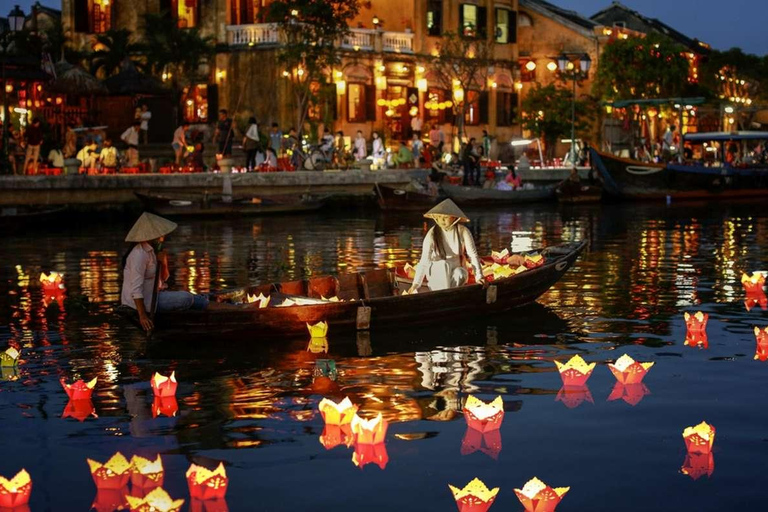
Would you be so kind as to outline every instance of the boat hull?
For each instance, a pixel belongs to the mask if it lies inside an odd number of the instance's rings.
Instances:
[[[314,211],[322,207],[324,202],[321,198],[296,196],[267,196],[259,203],[253,203],[248,200],[239,199],[235,198],[229,203],[214,199],[206,199],[199,196],[193,197],[183,196],[175,197],[149,194],[135,193],[146,209],[163,216],[170,217],[195,216],[210,216],[214,217],[262,215]]]
[[[224,335],[247,334],[247,339],[307,336],[306,323],[328,322],[330,333],[349,333],[358,330],[382,330],[465,320],[490,314],[501,313],[533,302],[553,286],[574,263],[585,247],[586,241],[545,249],[547,261],[545,265],[505,279],[497,280],[488,288],[475,284],[439,291],[405,295],[391,295],[359,300],[286,307],[271,307],[265,308],[247,307],[231,310],[219,310],[164,312],[157,315],[155,323],[158,334],[164,336],[184,337],[187,333],[206,334],[217,337]],[[361,315],[366,318],[361,326]],[[370,308],[369,318],[365,308]]]
[[[376,184],[376,190],[379,206],[382,210],[389,211],[426,211],[430,209],[438,202],[439,197],[419,192],[411,191],[401,188],[390,186]]]
[[[642,199],[664,199],[668,197],[676,199],[685,199],[716,198],[729,199],[768,196],[768,167],[743,168],[723,167],[707,167],[696,165],[664,164],[653,164],[624,159],[591,149],[592,164],[602,176],[605,191],[612,196],[621,198]]]
[[[535,202],[549,200],[554,198],[556,185],[551,185],[532,189],[528,189],[509,191],[456,185],[442,184],[442,191],[457,204],[471,206],[502,206],[514,204]]]

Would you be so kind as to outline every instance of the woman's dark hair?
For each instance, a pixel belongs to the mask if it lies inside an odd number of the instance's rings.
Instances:
[[[446,253],[444,247],[444,238],[442,233],[442,229],[437,225],[432,229],[433,235],[434,249],[440,259],[444,260],[446,257]]]
[[[257,124],[257,122],[256,118],[252,116],[253,117],[250,117],[248,121],[249,125],[253,124]]]

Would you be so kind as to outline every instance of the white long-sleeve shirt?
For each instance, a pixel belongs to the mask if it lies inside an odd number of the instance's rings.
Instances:
[[[445,252],[445,259],[452,268],[459,268],[461,264],[461,249],[463,248],[474,270],[476,278],[482,275],[481,266],[476,248],[471,233],[467,227],[462,224],[458,224],[448,231],[442,230],[443,248]],[[427,233],[424,239],[421,258],[416,268],[416,274],[414,278],[414,285],[418,288],[422,284],[424,277],[427,273],[432,262],[441,260],[435,247],[434,230],[443,228],[434,225]]]
[[[157,270],[157,259],[153,249],[148,243],[144,242],[135,245],[128,257],[125,265],[123,277],[123,284],[121,292],[121,303],[136,310],[134,299],[143,299],[146,311],[150,312],[154,290],[154,281]]]
[[[372,145],[372,154],[374,158],[383,158],[385,153],[382,141],[380,138],[374,138]]]

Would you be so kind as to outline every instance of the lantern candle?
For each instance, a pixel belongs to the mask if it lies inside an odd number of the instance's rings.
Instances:
[[[120,489],[97,489],[96,496],[91,506],[91,508],[97,512],[113,512],[116,510],[123,510],[127,509],[127,501],[126,497],[128,493],[128,488],[122,488]]]
[[[714,443],[716,431],[715,427],[704,422],[694,426],[685,428],[682,434],[686,444],[686,447],[689,453],[710,453]]]
[[[65,380],[62,378],[60,382],[68,396],[72,400],[89,400],[97,382],[97,377],[86,383],[82,380],[78,380],[72,384],[66,384]]]
[[[525,484],[522,489],[514,489],[515,493],[527,512],[553,512],[565,494],[569,491],[570,487],[553,488],[547,485],[535,477]]]
[[[349,398],[345,397],[340,403],[336,403],[324,397],[319,403],[318,408],[326,425],[346,425],[351,423],[357,411],[357,406],[353,405]]]
[[[63,275],[53,271],[48,274],[42,272],[39,279],[44,289],[51,291],[63,289],[62,279]]]
[[[596,363],[592,363],[588,364],[581,356],[575,354],[567,363],[563,364],[558,361],[554,361],[557,367],[564,385],[567,386],[584,386],[594,370]]]
[[[0,508],[7,509],[12,509],[16,507],[20,507],[28,504],[32,486],[32,481],[30,476],[25,469],[21,469],[10,481],[4,477],[0,476]]]
[[[210,470],[204,467],[192,464],[186,472],[186,476],[190,494],[193,499],[208,500],[216,500],[224,498],[228,487],[228,479],[223,463],[220,463],[215,470]]]
[[[94,482],[97,488],[110,489],[119,489],[127,485],[131,474],[131,464],[120,452],[116,452],[107,462],[103,464],[88,458],[87,460]]]
[[[497,396],[492,402],[486,403],[480,400],[473,395],[469,395],[463,407],[463,411],[467,425],[471,428],[482,432],[486,432],[499,429],[504,418],[503,400],[501,396]]]
[[[141,498],[130,495],[126,496],[131,512],[179,512],[184,503],[184,499],[173,500],[162,487],[157,487],[145,496]]]
[[[450,485],[449,486],[460,512],[484,512],[488,510],[494,502],[497,496],[499,491],[498,487],[490,489],[478,478],[473,478],[464,488],[460,489]]]
[[[639,363],[626,354],[622,356],[613,364],[609,363],[608,366],[610,370],[619,382],[623,384],[634,384],[642,382],[645,375],[654,364],[653,362]]]
[[[376,444],[383,443],[385,439],[388,426],[388,422],[384,420],[380,412],[378,415],[370,420],[366,420],[356,415],[352,418],[351,425],[351,429],[354,435],[355,443],[360,444]]]
[[[162,398],[175,396],[178,384],[175,375],[175,371],[168,377],[167,377],[155,372],[151,380],[151,385],[154,395]]]
[[[164,475],[164,470],[161,457],[159,453],[154,461],[138,456],[133,456],[131,460],[131,482],[134,487],[146,488],[157,487],[163,485]]]

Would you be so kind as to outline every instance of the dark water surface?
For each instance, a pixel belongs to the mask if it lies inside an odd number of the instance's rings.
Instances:
[[[329,332],[329,354],[307,352],[307,340],[280,342],[255,338],[188,343],[183,337],[151,346],[140,332],[117,321],[110,311],[119,299],[119,266],[130,221],[70,222],[70,226],[2,237],[0,273],[0,349],[13,339],[24,347],[17,375],[4,369],[0,389],[0,474],[9,478],[25,467],[33,477],[32,511],[87,510],[97,494],[85,458],[105,461],[117,450],[126,455],[163,456],[167,492],[190,503],[184,473],[192,461],[210,466],[224,460],[230,480],[227,502],[230,510],[300,511],[311,510],[451,511],[456,509],[448,484],[462,487],[475,476],[501,491],[491,510],[523,510],[513,491],[535,475],[552,485],[572,487],[557,510],[624,511],[675,510],[765,510],[768,503],[768,362],[755,361],[754,327],[768,324],[761,307],[746,311],[740,274],[767,268],[768,218],[760,203],[729,205],[698,204],[602,206],[567,209],[550,206],[471,212],[472,228],[482,254],[505,247],[521,250],[589,237],[588,250],[569,273],[533,307],[464,324],[372,334],[369,338],[340,338]],[[382,216],[364,211],[229,221],[183,221],[168,245],[176,288],[206,292],[314,274],[346,272],[417,260],[424,231],[420,215]],[[390,421],[384,469],[373,463],[360,468],[352,462],[353,449],[343,445],[327,450],[319,440],[324,425],[316,406],[324,394],[338,400],[347,394],[366,417],[380,411]],[[474,450],[460,408],[469,393],[486,400],[502,394],[506,411],[499,445]],[[681,430],[705,420],[717,427],[713,472],[695,480],[681,471],[687,455]],[[647,390],[609,401],[616,381],[605,365],[623,354],[656,363],[644,380]],[[588,383],[589,394],[557,396],[562,383],[553,362],[577,354],[599,363]],[[62,418],[68,401],[58,378],[99,378],[93,400],[97,417]],[[175,370],[180,382],[176,417],[153,417],[150,376]],[[709,312],[708,349],[685,347],[684,310]],[[62,308],[44,305],[37,277],[50,269],[63,273],[67,294]],[[317,358],[333,359],[338,369],[337,389],[312,385]]]

